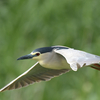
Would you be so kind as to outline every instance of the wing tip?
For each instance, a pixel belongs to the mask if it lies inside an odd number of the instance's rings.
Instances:
[[[1,88],[0,91],[1,92],[5,91],[7,89]]]

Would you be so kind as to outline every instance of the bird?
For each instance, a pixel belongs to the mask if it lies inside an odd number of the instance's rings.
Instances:
[[[76,71],[80,68],[85,67],[91,67],[95,69],[100,70],[100,56],[99,56],[92,54],[79,50],[78,50],[64,46],[56,45],[58,46],[43,47],[33,50],[31,53],[24,56],[19,57],[17,60],[32,59],[37,61],[34,65],[22,74],[20,75],[8,84],[2,88],[1,87],[0,92],[7,90],[17,89],[23,87],[28,86],[30,84],[34,84],[32,83],[43,81],[47,81],[54,77],[58,76],[64,73],[71,71],[71,70]]]

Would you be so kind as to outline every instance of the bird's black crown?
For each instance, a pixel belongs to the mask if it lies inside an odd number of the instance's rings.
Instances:
[[[59,49],[57,50],[62,49],[68,49],[68,47],[60,46],[53,46],[49,47],[45,47],[39,48],[34,50],[33,53],[36,52],[40,52],[41,54],[44,53],[48,52],[52,52],[53,49]]]

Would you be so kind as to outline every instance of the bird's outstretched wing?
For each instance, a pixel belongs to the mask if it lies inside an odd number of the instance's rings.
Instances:
[[[3,90],[8,90],[20,88],[26,86],[35,82],[44,81],[50,80],[52,78],[61,74],[70,71],[66,69],[56,70],[52,69],[48,69],[43,67],[37,62],[36,64],[32,66],[32,67],[22,74],[8,84],[4,87],[1,89],[0,88],[0,92],[5,91]]]
[[[54,53],[55,52],[61,55],[66,59],[67,63],[69,63],[72,70],[77,71],[78,69],[79,68],[85,66],[89,66],[96,69],[100,70],[100,56],[92,55],[94,54],[87,53],[83,51],[77,50],[71,48],[63,49],[64,48],[61,49],[57,48],[59,49],[54,49]]]

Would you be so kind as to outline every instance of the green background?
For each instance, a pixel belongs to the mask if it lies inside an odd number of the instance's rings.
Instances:
[[[100,55],[100,0],[0,0],[0,88],[1,88],[19,75],[21,74],[29,68],[36,62],[32,60],[27,60],[19,61],[15,60],[19,57],[28,54],[35,49],[40,47],[56,45],[62,45],[70,47],[88,52],[98,55]],[[15,90],[7,91],[0,93],[0,100],[100,100],[100,72],[91,68],[82,68],[77,71],[78,72],[71,71],[58,77],[52,79],[52,80],[45,82],[36,83],[24,88],[19,89]]]

